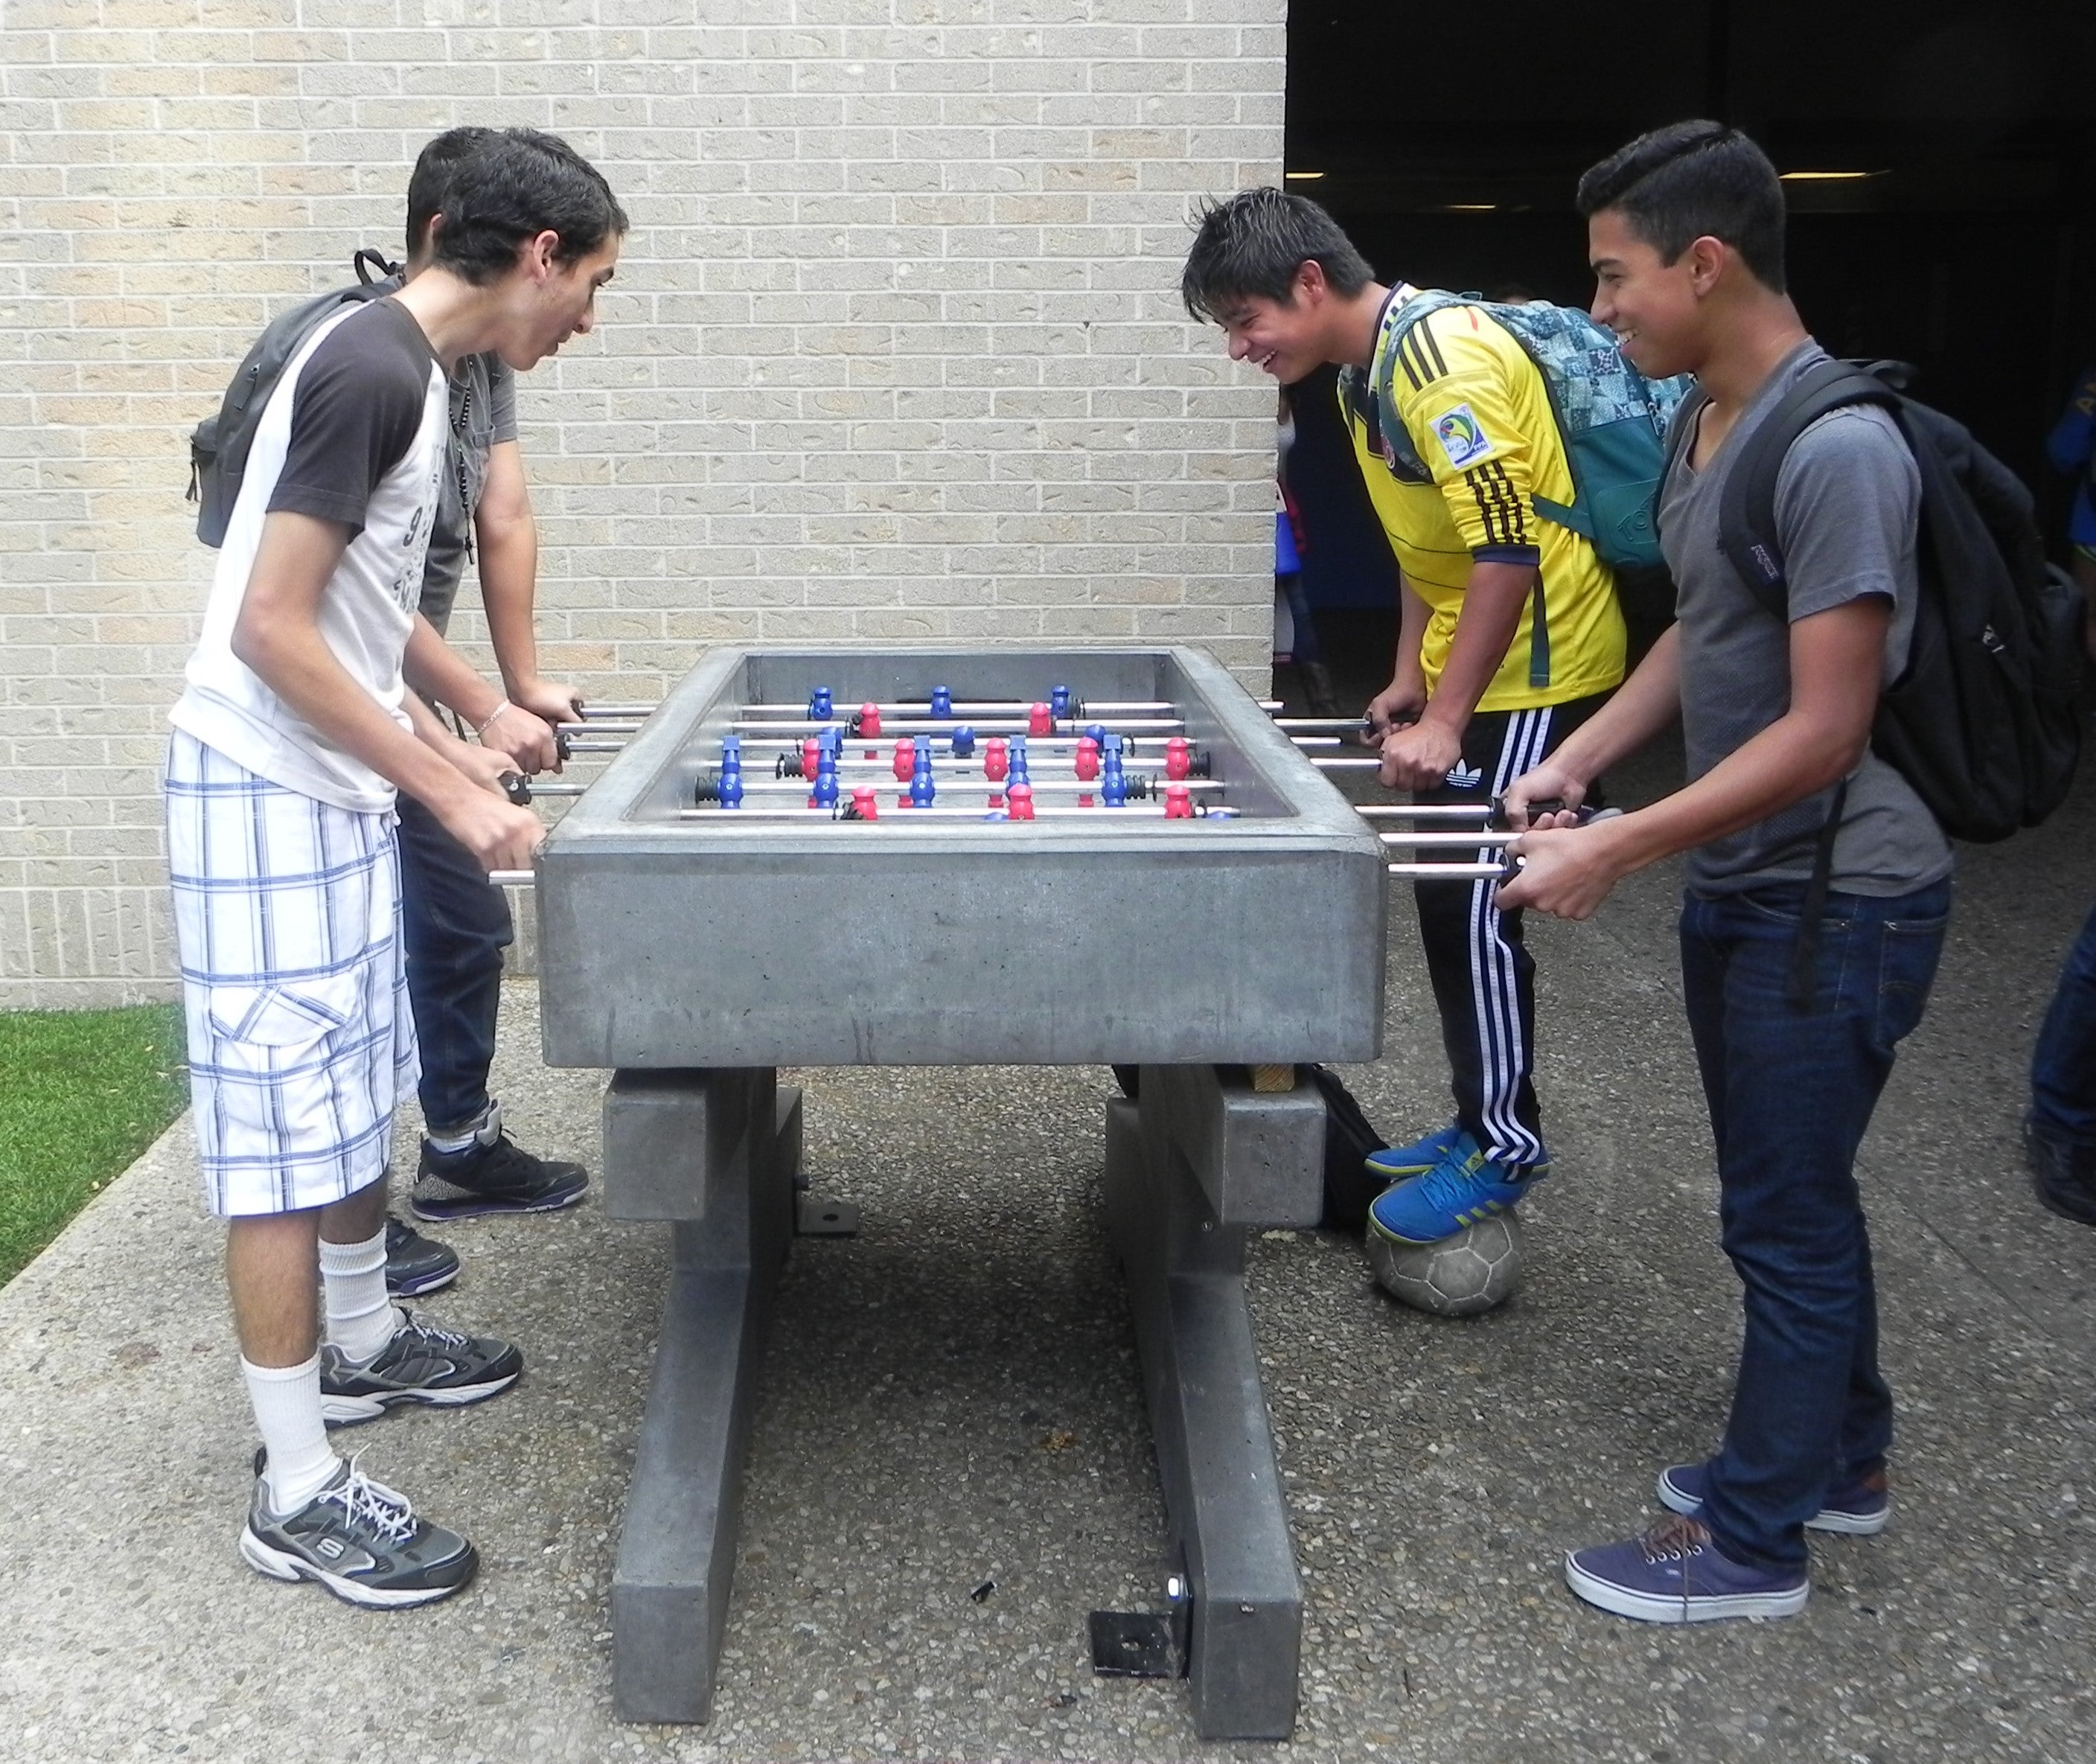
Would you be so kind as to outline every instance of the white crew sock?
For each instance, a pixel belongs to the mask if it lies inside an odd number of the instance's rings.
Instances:
[[[265,1499],[272,1512],[286,1517],[306,1505],[332,1478],[339,1461],[329,1442],[323,1418],[319,1378],[319,1357],[317,1354],[299,1366],[281,1369],[260,1367],[242,1358],[241,1364],[255,1419],[266,1450]]]
[[[381,1351],[399,1328],[401,1318],[389,1299],[386,1283],[386,1233],[383,1225],[373,1237],[356,1244],[338,1244],[322,1239],[318,1246],[326,1324],[325,1340],[352,1361],[367,1361]]]

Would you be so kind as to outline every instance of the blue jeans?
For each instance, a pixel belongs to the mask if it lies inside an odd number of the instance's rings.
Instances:
[[[1807,1558],[1803,1526],[1831,1487],[1881,1468],[1893,1435],[1893,1397],[1877,1366],[1877,1317],[1871,1253],[1853,1163],[1902,1039],[1919,1023],[1941,951],[1950,897],[1949,880],[1891,899],[1831,893],[1819,936],[1813,1009],[1801,1011],[1790,997],[1803,889],[1795,885],[1683,902],[1680,933],[1685,1002],[1717,1146],[1723,1247],[1744,1286],[1744,1335],[1727,1432],[1710,1470],[1703,1516],[1727,1556],[1776,1571],[1802,1567]]]
[[[2096,1152],[2096,910],[2092,910],[2063,966],[2034,1050],[2032,1070],[2032,1125],[2043,1138],[2076,1150]]]
[[[426,1123],[433,1132],[461,1128],[478,1119],[489,1102],[487,1084],[494,1051],[504,949],[513,941],[513,928],[504,891],[490,884],[482,867],[421,803],[402,792],[397,803],[408,984],[421,1053],[419,1096]]]

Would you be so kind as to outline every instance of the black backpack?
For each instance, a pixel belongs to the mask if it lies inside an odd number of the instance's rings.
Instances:
[[[2066,797],[2079,758],[2084,612],[2074,585],[2047,564],[2029,490],[1956,421],[1905,395],[1911,370],[1898,362],[1827,362],[1810,369],[1753,434],[1731,474],[1720,512],[1720,548],[1771,616],[1788,621],[1786,579],[1775,529],[1776,479],[1788,448],[1810,424],[1836,408],[1874,404],[1892,414],[1915,459],[1923,491],[1917,561],[1919,589],[1910,654],[1902,675],[1885,690],[1872,735],[1873,750],[1902,773],[1951,837],[1991,843],[2041,821]]]
[[[272,320],[241,361],[216,414],[200,421],[190,437],[192,474],[186,500],[198,504],[197,533],[204,544],[221,546],[240,490],[256,427],[283,370],[317,327],[346,305],[360,303],[394,291],[388,280],[401,272],[378,251],[358,250],[352,261],[359,282],[303,302]]]
[[[1771,616],[1788,623],[1786,579],[1776,528],[1776,481],[1788,450],[1807,426],[1834,409],[1870,404],[1892,414],[1917,465],[1923,491],[1917,554],[1919,593],[1909,662],[1883,696],[1871,735],[1872,750],[1898,771],[1952,838],[1991,843],[2044,819],[2067,796],[2079,757],[2084,607],[2072,582],[2046,562],[2028,489],[1954,421],[1905,395],[1912,371],[1903,363],[1828,361],[1810,369],[1752,435],[1731,473],[1719,512],[1719,548]],[[1793,976],[1793,996],[1806,999],[1845,789],[1838,786],[1816,852]],[[1705,399],[1684,404],[1671,440],[1675,459],[1685,452]]]

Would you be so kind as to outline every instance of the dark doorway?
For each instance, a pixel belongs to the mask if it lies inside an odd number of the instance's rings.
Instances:
[[[1788,181],[1792,286],[1808,325],[1837,354],[1899,356],[1922,369],[1916,392],[1963,421],[2038,491],[2050,539],[2059,537],[2068,490],[2045,465],[2041,443],[2076,373],[2096,349],[2096,7],[2059,0],[1998,0],[1985,7],[1938,1],[1631,0],[1608,10],[1430,7],[1395,0],[1295,0],[1290,17],[1286,154],[1292,187],[1330,207],[1385,277],[1492,292],[1513,286],[1570,304],[1587,299],[1583,227],[1570,202],[1581,170],[1642,129],[1687,116],[1713,115],[1753,132],[1784,172],[1864,174]],[[1371,604],[1377,534],[1341,488],[1304,500],[1312,598],[1337,606]],[[1298,403],[1299,432],[1330,411],[1312,387]],[[1330,446],[1304,432],[1314,458]]]

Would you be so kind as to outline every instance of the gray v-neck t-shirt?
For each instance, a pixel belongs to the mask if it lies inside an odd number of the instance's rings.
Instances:
[[[1816,343],[1795,349],[1759,391],[1701,472],[1691,467],[1687,450],[1666,482],[1660,504],[1662,547],[1677,588],[1683,728],[1689,779],[1699,778],[1786,713],[1789,701],[1788,628],[1767,613],[1719,550],[1719,512],[1727,478],[1752,434],[1808,369],[1828,357]],[[1880,681],[1857,683],[1859,692],[1892,683],[1904,667],[1915,618],[1916,535],[1921,493],[1918,470],[1893,418],[1881,408],[1855,406],[1831,413],[1806,429],[1788,454],[1776,482],[1776,530],[1788,575],[1788,616],[1792,622],[1870,594],[1893,604]],[[1880,898],[1910,893],[1950,874],[1953,860],[1945,836],[1910,786],[1875,753],[1868,753],[1849,780],[1831,872],[1833,889]],[[1809,880],[1832,789],[1811,795],[1755,824],[1696,849],[1689,857],[1688,885],[1698,895],[1720,895]]]

